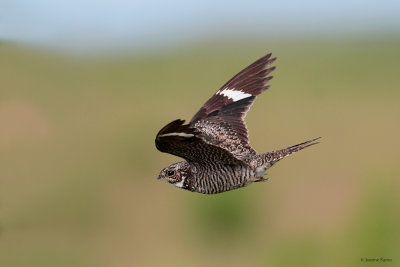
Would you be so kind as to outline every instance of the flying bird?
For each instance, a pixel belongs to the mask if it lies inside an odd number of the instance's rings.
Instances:
[[[271,65],[275,62],[276,58],[271,58],[271,52],[256,61],[237,74],[225,84],[201,107],[187,125],[184,120],[178,119],[173,121],[161,129],[156,136],[155,143],[158,150],[178,156],[186,160],[171,165],[161,170],[158,179],[162,179],[180,188],[195,192],[206,194],[215,194],[247,186],[255,182],[266,181],[266,171],[281,159],[305,148],[319,143],[316,138],[299,144],[275,151],[259,154],[249,145],[248,132],[244,119],[247,113],[257,96],[269,88],[268,82],[274,77],[269,75],[276,67]]]

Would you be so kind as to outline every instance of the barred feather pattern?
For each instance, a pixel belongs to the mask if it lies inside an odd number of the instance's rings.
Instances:
[[[192,170],[193,176],[191,180],[185,186],[188,190],[205,194],[214,194],[223,192],[235,189],[249,185],[251,183],[251,179],[254,175],[254,169],[245,166],[233,165],[223,165],[211,163],[206,166],[195,163],[190,163]]]
[[[254,182],[265,181],[263,178],[265,171],[271,167],[277,162],[285,157],[290,155],[312,145],[318,144],[318,142],[314,142],[320,138],[316,138],[287,148],[258,155],[252,154],[242,160],[249,163],[249,165],[244,165],[221,164],[214,162],[208,162],[208,164],[203,164],[196,162],[189,162],[191,173],[191,177],[185,181],[183,188],[195,192],[206,194],[215,194],[247,186]],[[260,176],[259,172],[263,173]]]

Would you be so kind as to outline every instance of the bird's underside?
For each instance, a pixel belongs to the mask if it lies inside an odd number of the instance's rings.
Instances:
[[[184,158],[185,161],[174,164],[162,170],[159,176],[172,184],[191,191],[209,194],[222,192],[249,185],[253,182],[266,181],[264,177],[267,169],[283,158],[302,149],[318,143],[315,139],[293,146],[279,150],[257,155],[256,151],[249,145],[248,132],[244,119],[247,113],[257,96],[269,88],[267,82],[273,78],[269,74],[276,68],[270,66],[277,58],[272,58],[270,53],[255,62],[237,74],[217,91],[200,109],[186,125],[183,120],[176,120],[168,124],[159,131],[156,137],[156,146],[160,151],[168,153]]]

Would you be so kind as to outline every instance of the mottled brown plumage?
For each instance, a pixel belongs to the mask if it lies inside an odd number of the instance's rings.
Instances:
[[[293,146],[284,149],[257,155],[256,151],[249,145],[248,132],[244,119],[247,113],[257,96],[269,88],[267,84],[273,77],[268,75],[276,68],[269,66],[277,59],[268,54],[241,71],[230,80],[207,101],[193,117],[188,125],[182,120],[175,120],[168,124],[159,131],[156,137],[156,146],[160,151],[168,153],[184,158],[185,161],[173,164],[161,171],[159,177],[176,186],[195,192],[210,194],[222,192],[249,185],[253,182],[265,181],[264,177],[266,170],[272,166],[281,159],[304,148],[319,143],[314,141],[318,138]]]

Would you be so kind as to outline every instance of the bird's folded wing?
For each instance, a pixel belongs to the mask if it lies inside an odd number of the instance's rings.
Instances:
[[[155,143],[158,150],[178,156],[183,158],[190,162],[194,162],[206,164],[224,164],[243,165],[247,165],[246,163],[237,158],[227,150],[217,145],[209,143],[206,138],[204,138],[202,133],[198,131],[189,124],[184,125],[184,120],[179,120],[179,119],[170,123],[160,130],[156,137]]]

